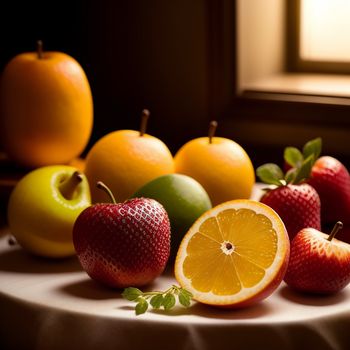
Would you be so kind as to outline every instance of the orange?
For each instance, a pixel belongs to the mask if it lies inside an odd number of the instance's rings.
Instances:
[[[150,181],[160,176],[174,172],[174,164],[172,155],[166,145],[159,139],[153,136],[146,134],[140,135],[140,132],[132,130],[120,130],[108,134],[99,140],[90,150],[86,158],[86,163],[85,172],[90,184],[93,203],[110,201],[106,194],[102,191],[96,188],[97,181],[102,181],[110,188],[115,197],[116,201],[121,202],[129,198],[141,187]]]
[[[77,158],[73,158],[67,165],[77,168],[79,170],[84,173],[85,171],[85,159],[78,157]]]
[[[38,53],[31,52],[19,54],[8,63],[3,73],[0,96],[1,108],[1,129],[3,145],[10,158],[22,165],[36,167],[52,164],[60,164],[67,163],[83,151],[90,137],[93,121],[93,105],[91,91],[86,75],[78,62],[71,57],[61,52],[42,52],[40,59]]]
[[[255,180],[255,175],[253,166],[249,157],[243,148],[238,144],[230,139],[218,137],[209,138],[207,137],[202,137],[190,141],[181,147],[174,157],[175,163],[175,171],[192,177],[200,183],[205,189],[214,205],[233,199],[249,199]]]
[[[248,200],[233,200],[214,207],[205,213],[195,222],[182,241],[176,257],[175,268],[175,276],[180,285],[192,293],[195,300],[207,304],[233,308],[247,306],[257,302],[269,296],[278,286],[281,282],[287,269],[290,247],[289,239],[284,225],[278,214],[269,207],[259,202]]]

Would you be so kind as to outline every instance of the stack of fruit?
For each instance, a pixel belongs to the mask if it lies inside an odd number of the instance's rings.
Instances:
[[[306,144],[302,152],[291,146],[285,150],[286,175],[277,165],[269,164],[257,168],[257,175],[270,186],[259,202],[249,199],[256,178],[250,158],[241,146],[231,140],[215,136],[216,122],[211,122],[208,136],[192,140],[181,147],[174,157],[162,140],[145,133],[150,111],[143,110],[140,130],[119,130],[108,134],[99,140],[89,151],[83,171],[79,171],[76,167],[64,165],[78,155],[82,145],[65,158],[60,154],[63,135],[51,135],[53,146],[45,141],[43,145],[14,132],[13,120],[23,121],[23,110],[14,108],[12,96],[13,83],[23,79],[14,66],[9,68],[2,87],[3,123],[9,140],[20,139],[15,149],[11,141],[7,141],[9,154],[15,160],[37,168],[22,178],[12,192],[8,206],[8,221],[11,232],[23,248],[36,255],[56,258],[77,255],[82,267],[90,277],[110,287],[125,288],[124,297],[137,303],[135,311],[139,314],[147,311],[148,299],[154,308],[170,309],[176,302],[176,296],[182,305],[189,306],[191,298],[203,303],[228,308],[245,307],[270,296],[283,280],[294,289],[316,293],[331,293],[341,290],[350,282],[350,245],[333,237],[344,226],[350,225],[350,176],[343,164],[330,157],[319,157],[321,150],[321,139],[316,139]],[[167,264],[174,265],[175,276],[181,287],[173,286],[163,292],[143,292],[136,287],[145,286],[162,274]],[[35,69],[42,69],[41,65],[49,65],[55,55],[46,53],[44,62],[40,49],[37,56],[30,55],[22,58],[21,69],[26,72],[26,65],[34,65]],[[83,83],[82,106],[90,113],[90,100]],[[60,115],[52,117],[67,131],[63,113],[53,108]],[[330,236],[320,232],[321,228],[337,222]],[[55,90],[49,93],[61,102],[69,100]],[[45,106],[43,96],[30,91],[37,100],[35,104]],[[45,152],[57,147],[54,159],[48,159]],[[37,122],[43,109],[38,108],[39,117],[33,108],[33,121]],[[29,98],[26,88],[20,86],[26,102]],[[58,79],[55,75],[49,85],[55,87]],[[36,88],[45,90],[45,85]]]
[[[285,223],[291,242],[291,255],[285,281],[288,285],[297,290],[322,294],[336,292],[344,288],[350,281],[350,238],[348,234],[342,237],[347,243],[333,238],[343,227],[343,222],[349,230],[350,220],[350,176],[344,165],[334,158],[329,156],[320,157],[322,144],[321,139],[317,138],[306,143],[301,151],[294,147],[287,147],[284,152],[286,174],[275,164],[270,163],[263,165],[257,169],[257,174],[262,181],[273,186],[261,197],[261,202],[267,204],[277,212]],[[320,232],[321,226],[329,229],[330,224],[335,225],[329,236]]]

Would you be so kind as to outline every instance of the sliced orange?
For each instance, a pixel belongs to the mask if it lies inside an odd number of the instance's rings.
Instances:
[[[191,292],[195,300],[207,304],[225,307],[243,307],[259,301],[270,295],[282,281],[287,268],[289,256],[290,244],[287,232],[281,219],[273,209],[259,202],[251,200],[234,200],[220,204],[204,213],[193,225],[183,239],[177,254],[175,265],[175,276],[179,284]]]

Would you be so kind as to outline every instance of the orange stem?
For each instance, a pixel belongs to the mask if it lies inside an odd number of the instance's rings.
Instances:
[[[43,57],[43,44],[42,40],[38,40],[37,43],[37,54],[39,59],[42,59]]]
[[[213,136],[214,137],[217,127],[218,124],[217,121],[213,120],[215,121],[211,121],[209,127],[208,135],[209,139],[209,142],[211,145],[212,141]]]
[[[144,109],[142,112],[141,119],[140,132],[140,136],[143,136],[146,132],[147,125],[148,119],[150,115],[150,113],[148,109]]]

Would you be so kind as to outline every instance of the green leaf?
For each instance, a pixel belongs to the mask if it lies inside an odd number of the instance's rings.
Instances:
[[[191,298],[189,294],[185,292],[188,292],[184,290],[180,290],[178,297],[180,304],[181,304],[185,307],[189,307],[191,303]]]
[[[154,296],[153,296],[150,301],[151,306],[156,309],[158,309],[162,306],[164,297],[163,296],[162,294],[158,294]]]
[[[314,157],[315,156],[311,155],[306,159],[305,159],[301,166],[298,170],[295,176],[293,183],[297,184],[304,180],[309,178],[313,164],[314,164]]]
[[[186,307],[190,306],[192,297],[193,297],[192,293],[185,289],[175,285],[173,285],[165,291],[146,292],[144,293],[140,290],[136,288],[132,287],[127,288],[123,291],[122,296],[128,300],[136,302],[135,310],[136,316],[145,313],[148,309],[150,303],[153,308],[158,309],[163,306],[165,311],[170,310],[176,303],[176,299],[175,295],[179,296],[178,297],[179,303]]]
[[[189,291],[186,289],[182,288],[178,289],[180,290],[180,293],[182,293],[186,295],[191,299],[193,298],[193,294]]]
[[[167,293],[164,297],[163,302],[163,306],[165,310],[169,310],[170,309],[175,305],[176,301],[176,300],[173,294]]]
[[[284,160],[290,165],[294,167],[299,167],[303,161],[304,158],[302,152],[301,154],[300,150],[294,147],[286,147],[284,151]]]
[[[304,159],[306,159],[311,155],[315,156],[314,157],[314,162],[317,160],[320,155],[322,148],[322,140],[319,136],[318,138],[311,140],[304,145],[303,149],[303,153]]]
[[[146,312],[148,308],[148,302],[143,298],[139,298],[138,302],[135,308],[136,315],[138,315],[142,314]]]
[[[293,168],[289,170],[288,170],[285,176],[285,180],[287,184],[290,183],[294,183],[297,173],[300,170],[297,168]]]
[[[284,175],[283,172],[279,166],[275,164],[269,163],[267,163],[257,168],[256,173],[260,180],[268,184],[273,184],[279,186],[283,185],[283,182],[280,181],[284,179]]]
[[[123,290],[122,296],[126,299],[130,301],[134,301],[135,300],[143,294],[143,292],[137,288],[131,287],[129,287]]]

